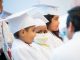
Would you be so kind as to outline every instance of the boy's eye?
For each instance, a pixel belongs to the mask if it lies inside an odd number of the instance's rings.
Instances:
[[[36,32],[36,29],[31,30],[34,32]]]
[[[42,31],[40,30],[38,31],[35,32],[37,33],[42,33]]]
[[[36,29],[32,29],[33,33],[35,30]]]
[[[45,30],[44,33],[47,33],[47,30]]]
[[[42,30],[35,32],[38,33],[47,33],[47,30],[42,31]]]
[[[35,29],[32,31],[35,32]]]

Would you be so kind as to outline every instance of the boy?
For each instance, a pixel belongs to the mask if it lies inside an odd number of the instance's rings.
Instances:
[[[32,42],[36,34],[35,29],[35,22],[34,24],[35,20],[31,18],[27,15],[27,14],[23,12],[24,13],[13,14],[15,15],[9,16],[11,17],[7,19],[12,32],[13,33],[15,38],[17,38],[13,41],[12,48],[12,55],[14,60],[39,60],[44,59],[42,60],[47,60],[43,54],[37,49],[36,49],[30,45]]]

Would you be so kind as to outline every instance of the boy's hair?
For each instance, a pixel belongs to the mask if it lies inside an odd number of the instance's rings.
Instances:
[[[19,39],[19,33],[21,31],[18,31],[18,32],[14,33],[14,37],[17,39]],[[25,31],[28,31],[30,27],[33,27],[31,26],[23,29],[27,30]]]
[[[69,23],[71,22],[74,27],[74,32],[79,31],[80,31],[80,6],[76,6],[78,7],[75,7],[68,11],[69,17],[68,15],[67,22],[67,27],[69,27]]]
[[[17,39],[19,39],[19,31],[15,33],[14,32],[14,37]]]

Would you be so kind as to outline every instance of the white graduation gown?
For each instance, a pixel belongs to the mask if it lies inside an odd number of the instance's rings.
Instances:
[[[2,46],[4,38],[3,40],[2,30],[2,26],[1,28],[2,23],[1,20],[11,15],[11,13],[5,11],[1,11],[3,12],[0,14],[0,49]],[[6,39],[6,41],[7,41],[7,40]]]
[[[57,37],[50,32],[49,32],[45,34],[41,34],[40,36],[40,34],[37,36],[36,37],[34,40],[34,42],[30,45],[34,47],[35,47],[35,48],[40,50],[45,57],[49,60],[50,60],[50,55],[51,57],[52,52],[54,49],[55,48],[60,46],[61,44],[62,46],[62,41]],[[36,39],[36,40],[35,41],[35,39]]]
[[[40,53],[40,50],[35,48],[30,45],[27,44],[20,40],[16,39],[17,40],[14,40],[12,47],[11,51],[12,49],[12,55],[14,60],[48,60],[42,53],[41,51]]]
[[[37,49],[45,56],[47,60],[50,60],[50,56],[51,56],[52,49],[48,47],[44,47],[34,42],[30,45],[32,46],[36,49]]]
[[[50,46],[55,48],[61,46],[63,43],[61,39],[59,38],[54,34],[53,34],[49,31],[47,35],[48,37],[48,42],[50,45]]]
[[[80,32],[76,32],[73,36],[73,38],[71,39],[72,40],[63,45],[55,49],[55,51],[53,51],[53,55],[52,53],[51,57],[52,55],[51,60],[80,60]]]
[[[36,43],[44,47],[48,47],[53,49],[54,48],[58,47],[64,43],[60,40],[62,39],[60,39],[49,31],[48,32],[48,33],[43,34],[45,35],[40,35],[35,38],[34,41]]]

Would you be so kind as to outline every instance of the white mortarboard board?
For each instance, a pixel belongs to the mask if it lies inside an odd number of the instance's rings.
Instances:
[[[41,14],[42,13],[36,12],[32,17],[36,19],[40,19],[43,20],[44,23],[50,22]]]
[[[58,7],[50,5],[44,4],[37,4],[39,5],[35,5],[33,6],[37,8],[36,9],[41,11],[43,15],[49,14],[54,15],[60,15]]]
[[[46,24],[43,20],[39,19],[35,19],[35,22],[36,26],[46,26]]]
[[[44,21],[45,23],[50,22],[42,15],[43,14],[38,11],[29,10],[28,12],[27,10],[27,14],[32,17],[36,19],[40,19]]]
[[[26,12],[19,12],[21,13],[17,13],[12,15],[7,18],[12,34],[13,33],[17,32],[22,29],[35,25],[34,20],[34,19],[28,16]]]

